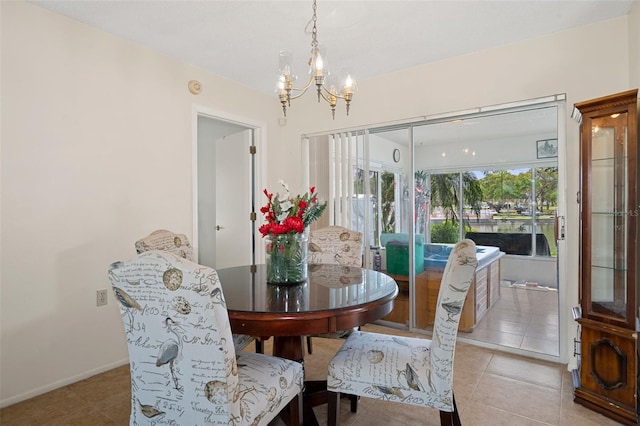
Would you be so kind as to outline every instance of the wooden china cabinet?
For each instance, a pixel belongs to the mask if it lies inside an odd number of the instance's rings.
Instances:
[[[638,191],[638,123],[637,89],[617,94],[574,104],[574,117],[581,117],[581,176],[579,199],[580,207],[580,309],[575,316],[580,326],[580,357],[579,368],[574,374],[574,401],[630,426],[638,424],[638,290],[639,236],[638,217],[640,210]]]

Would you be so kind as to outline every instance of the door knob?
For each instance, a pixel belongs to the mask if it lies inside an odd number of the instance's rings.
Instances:
[[[216,230],[218,231],[222,229],[224,229],[224,228],[218,225],[216,225]]]

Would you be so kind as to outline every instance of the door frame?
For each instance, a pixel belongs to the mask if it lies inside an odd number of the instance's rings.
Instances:
[[[258,202],[261,192],[260,188],[265,187],[266,177],[266,156],[262,154],[266,145],[266,123],[203,106],[194,104],[192,108],[192,209],[193,224],[192,222],[192,242],[194,259],[198,259],[199,254],[198,221],[198,116],[204,116],[211,119],[244,127],[253,130],[253,141],[256,151],[254,162],[253,196],[254,202],[254,211],[256,208],[255,203]],[[255,259],[262,259],[264,256],[264,245],[256,243],[257,227],[255,225],[253,235],[253,243]]]

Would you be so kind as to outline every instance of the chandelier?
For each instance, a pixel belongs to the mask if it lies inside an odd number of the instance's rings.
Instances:
[[[309,71],[309,80],[303,88],[293,88],[293,83],[296,78],[292,73],[292,56],[289,52],[280,51],[280,58],[279,75],[277,89],[285,118],[287,109],[290,105],[292,99],[296,99],[304,95],[311,86],[315,83],[319,103],[323,99],[330,104],[333,119],[335,119],[335,109],[338,99],[344,99],[346,106],[346,114],[349,115],[350,104],[356,87],[355,82],[349,72],[344,72],[341,77],[339,86],[335,85],[335,80],[327,68],[318,45],[317,34],[317,9],[316,0],[313,0],[313,16],[307,27],[312,24],[311,56],[308,61]]]

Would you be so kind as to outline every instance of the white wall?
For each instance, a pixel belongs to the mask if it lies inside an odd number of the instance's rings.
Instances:
[[[133,240],[163,226],[189,233],[192,228],[192,106],[196,104],[267,123],[268,187],[276,188],[279,177],[290,183],[293,191],[301,180],[301,134],[402,119],[566,92],[569,113],[572,103],[629,89],[630,71],[637,68],[637,55],[629,66],[628,28],[638,29],[637,17],[631,26],[624,17],[538,39],[418,67],[360,83],[349,118],[344,117],[340,104],[333,122],[328,107],[309,95],[293,103],[284,126],[277,123],[281,108],[275,98],[259,94],[197,68],[183,64],[24,2],[0,2],[2,63],[1,196],[1,252],[0,404],[4,406],[125,362],[127,355],[117,306],[111,296],[108,307],[95,308],[95,290],[109,287],[106,274],[108,263],[134,255]],[[568,281],[564,285],[571,306],[577,302],[578,209],[570,195],[567,216]],[[575,194],[578,186],[578,126],[571,122],[567,125],[568,194]],[[203,84],[203,93],[196,97],[187,91],[187,82],[194,78]],[[576,324],[567,324],[566,346],[570,346]]]
[[[512,283],[520,281],[529,281],[531,277],[535,277],[539,285],[544,287],[557,288],[557,262],[556,258],[542,257],[526,257],[511,255],[505,255],[500,260],[500,267],[501,279],[511,281]]]
[[[579,126],[569,117],[573,103],[623,91],[629,89],[629,40],[627,16],[499,48],[471,54],[398,72],[359,83],[360,90],[354,97],[348,119],[337,107],[336,120],[332,121],[324,105],[318,105],[313,96],[294,102],[288,112],[288,126],[283,129],[281,140],[286,144],[291,165],[287,179],[291,181],[302,172],[296,165],[300,163],[300,134],[320,132],[412,118],[563,93],[567,94],[566,113],[566,165],[558,165],[567,171],[566,210],[567,239],[559,244],[568,259],[560,269],[562,295],[565,305],[560,307],[565,317],[561,325],[565,338],[563,344],[566,353],[571,354],[576,327],[573,321],[565,318],[570,308],[578,303],[578,207],[574,195],[578,191],[579,155]]]
[[[127,355],[121,319],[110,289],[108,306],[96,308],[96,290],[110,287],[106,274],[109,263],[134,256],[133,241],[160,227],[182,231],[192,238],[192,113],[194,104],[267,123],[268,129],[277,128],[278,101],[197,68],[177,61],[24,2],[2,2],[1,7],[1,45],[2,159],[1,296],[0,404],[6,405],[124,363]],[[192,78],[201,81],[204,90],[198,97],[189,93],[186,85]]]
[[[385,139],[375,134],[371,134],[369,138],[369,151],[370,165],[373,165],[382,168],[387,171],[391,171],[396,170],[401,171],[409,169],[409,154],[407,145],[398,144]],[[396,148],[400,151],[400,158],[397,164],[393,159],[393,152]],[[363,162],[361,158],[359,162]]]
[[[550,162],[537,159],[537,150],[536,140],[547,139],[553,139],[557,138],[557,132],[540,137],[536,135],[520,136],[511,136],[507,138],[499,138],[482,141],[459,141],[432,144],[416,148],[415,162],[416,169],[435,170],[458,169],[462,168],[467,169],[482,170],[497,169],[509,164],[513,169],[515,164],[530,164],[545,165]],[[510,149],[505,149],[506,145]]]
[[[629,61],[629,88],[640,88],[640,1],[633,1],[628,17],[629,39],[629,47],[628,51]]]

